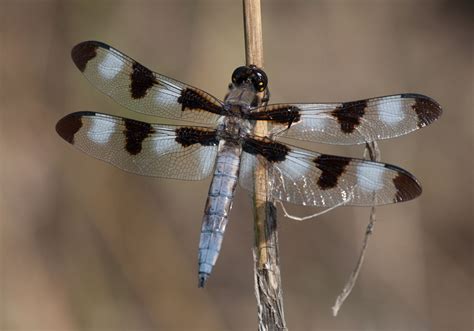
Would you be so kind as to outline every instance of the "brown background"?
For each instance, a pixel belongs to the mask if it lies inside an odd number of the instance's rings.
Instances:
[[[206,289],[197,289],[197,250],[202,213],[209,183],[151,179],[128,174],[76,151],[59,138],[54,130],[55,123],[62,115],[79,110],[93,110],[153,121],[123,109],[89,85],[70,60],[69,51],[78,42],[90,39],[105,41],[153,69],[223,97],[233,69],[244,62],[241,1],[0,1],[1,226],[0,330],[104,331],[108,330],[256,330],[256,308],[253,290],[251,245],[253,236],[250,198],[241,190],[237,193],[221,255]],[[288,2],[267,0],[263,2],[264,51],[273,102],[346,101],[401,92],[416,92],[428,95],[440,102],[446,112],[438,123],[413,134],[381,143],[383,160],[403,167],[414,173],[424,185],[424,194],[416,201],[377,209],[378,222],[359,281],[337,319],[331,316],[331,308],[356,261],[370,210],[361,208],[340,208],[313,221],[297,222],[280,218],[281,260],[287,322],[291,330],[472,330],[473,296],[473,17],[473,6],[467,1],[301,1]],[[360,157],[362,148],[304,144],[315,150]],[[302,216],[315,210],[292,207],[291,211]]]

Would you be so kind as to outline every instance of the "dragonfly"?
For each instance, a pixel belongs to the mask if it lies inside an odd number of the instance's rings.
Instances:
[[[238,67],[233,71],[227,93],[223,101],[202,90],[152,71],[111,46],[97,41],[85,41],[75,46],[70,53],[76,66],[95,87],[129,110],[156,117],[184,121],[183,126],[154,124],[96,112],[74,112],[57,121],[56,131],[64,140],[86,153],[126,171],[140,175],[183,180],[202,180],[212,175],[202,223],[198,253],[198,286],[203,288],[210,275],[219,255],[237,184],[251,192],[259,181],[264,181],[268,188],[265,194],[276,201],[306,206],[333,207],[338,205],[373,206],[409,201],[419,196],[423,190],[414,175],[398,166],[361,159],[323,154],[301,148],[282,142],[280,138],[341,145],[356,145],[400,136],[426,126],[440,117],[442,110],[439,104],[428,96],[412,93],[398,94],[348,102],[268,104],[269,95],[268,78],[263,70],[253,65]],[[261,121],[266,123],[268,131],[264,136],[256,133],[255,126]],[[268,176],[255,177],[257,166],[267,170]]]

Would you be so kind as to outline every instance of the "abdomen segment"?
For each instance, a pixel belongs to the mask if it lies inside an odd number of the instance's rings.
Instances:
[[[219,146],[214,175],[211,184],[203,218],[199,248],[199,255],[198,259],[199,267],[199,287],[204,287],[206,281],[210,274],[219,254],[233,199],[235,190],[238,180],[240,162],[241,146],[238,144],[221,140]]]

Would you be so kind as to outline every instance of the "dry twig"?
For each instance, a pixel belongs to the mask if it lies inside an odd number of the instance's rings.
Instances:
[[[349,278],[340,295],[338,296],[334,305],[332,308],[334,316],[337,316],[339,310],[344,302],[351,292],[355,284],[361,269],[365,256],[367,248],[370,235],[373,233],[373,229],[375,225],[376,220],[375,213],[375,207],[372,207],[371,210],[369,222],[367,226],[360,254],[355,268],[352,272]],[[380,151],[376,142],[367,143],[364,152],[364,158],[369,159],[372,161],[380,161]]]
[[[255,294],[257,299],[258,321],[258,330],[262,331],[279,330],[287,330],[283,310],[283,302],[279,264],[276,208],[273,200],[267,195],[268,189],[268,180],[255,180],[254,207],[255,245],[253,251],[254,261]],[[263,52],[262,33],[260,0],[243,0],[246,59],[247,66],[252,64],[263,68]],[[255,178],[268,178],[268,169],[262,165],[256,167]],[[267,131],[266,123],[256,123],[255,132],[261,135],[265,135]],[[266,200],[260,197],[267,197]]]

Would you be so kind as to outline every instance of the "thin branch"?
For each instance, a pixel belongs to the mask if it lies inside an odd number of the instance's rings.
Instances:
[[[373,231],[375,224],[376,220],[375,213],[375,207],[372,207],[368,224],[366,230],[360,254],[355,268],[352,272],[340,295],[338,296],[334,305],[332,308],[333,312],[333,316],[337,316],[339,310],[344,302],[351,292],[356,282],[362,266],[365,256],[367,249],[369,239]],[[367,143],[364,152],[364,158],[369,159],[373,161],[380,161],[380,151],[377,144],[374,140],[373,142]]]
[[[263,68],[263,46],[261,12],[260,0],[243,0],[245,45],[246,57],[246,64],[249,65],[253,64],[260,68]]]
[[[262,165],[257,165],[254,175],[259,180],[255,180],[254,207],[254,218],[255,240],[253,252],[254,260],[255,293],[257,302],[258,326],[258,331],[287,330],[283,310],[283,302],[279,262],[276,210],[274,202],[268,195],[268,180],[260,180],[269,178],[268,169]],[[246,65],[254,65],[263,68],[263,51],[262,32],[260,0],[243,0],[246,58]],[[261,135],[265,135],[267,131],[267,124],[258,122],[255,127],[255,132]]]

